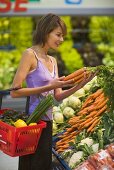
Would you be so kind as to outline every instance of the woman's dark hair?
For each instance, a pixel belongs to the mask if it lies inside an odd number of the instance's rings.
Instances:
[[[63,20],[58,16],[54,14],[53,14],[50,13],[46,15],[41,18],[37,24],[36,29],[33,36],[33,44],[35,45],[39,45],[37,44],[44,46],[47,40],[47,37],[49,33],[53,31],[53,30],[59,26],[60,27],[61,27],[63,35],[63,36],[67,34],[67,29],[65,24]]]

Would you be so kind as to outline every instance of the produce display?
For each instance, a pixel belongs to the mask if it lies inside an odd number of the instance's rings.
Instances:
[[[96,67],[90,67],[86,68],[87,72],[93,72],[97,71],[97,76],[93,78],[93,80],[86,84],[83,88],[76,92],[71,96],[62,101],[58,106],[54,106],[53,109],[54,120],[53,125],[53,134],[56,139],[53,143],[53,147],[57,155],[58,155],[63,159],[70,169],[75,170],[102,170],[106,169],[113,170],[114,168],[114,109],[114,79],[114,67],[98,66]],[[58,112],[61,116],[57,115]]]

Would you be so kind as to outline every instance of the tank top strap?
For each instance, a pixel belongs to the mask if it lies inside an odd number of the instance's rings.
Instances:
[[[56,66],[53,59],[50,57],[50,59],[53,64],[53,72],[55,78],[56,76]]]
[[[28,49],[31,50],[34,54],[37,60],[39,60],[37,53],[31,48]]]
[[[55,64],[52,58],[50,56],[50,59],[53,65],[53,70],[52,74],[55,78],[56,74]]]

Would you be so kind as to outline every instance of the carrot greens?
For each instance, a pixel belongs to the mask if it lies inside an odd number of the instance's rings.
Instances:
[[[100,66],[92,67],[88,67],[88,70],[95,72],[97,71],[97,80],[99,85],[103,90],[104,94],[109,98],[108,103],[108,104],[110,111],[114,110],[114,67],[101,65]]]

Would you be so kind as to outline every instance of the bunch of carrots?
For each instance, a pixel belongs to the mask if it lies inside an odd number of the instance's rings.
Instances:
[[[86,67],[84,67],[80,69],[75,71],[76,72],[74,72],[70,74],[64,78],[65,81],[69,80],[73,80],[74,85],[79,83],[83,81],[84,79],[89,77],[90,73],[90,71],[88,71]]]
[[[71,118],[70,119],[68,123],[70,124],[70,127],[66,129],[66,130],[60,137],[59,135],[60,140],[57,142],[56,143],[56,147],[55,147],[58,153],[62,152],[69,147],[69,142],[75,142],[75,138],[82,130],[86,128],[88,133],[92,133],[95,129],[95,127],[99,124],[101,120],[101,116],[107,109],[107,104],[108,98],[106,97],[105,96],[102,89],[99,89],[94,93],[88,96],[88,97],[82,105],[81,109],[77,114],[77,115]]]

